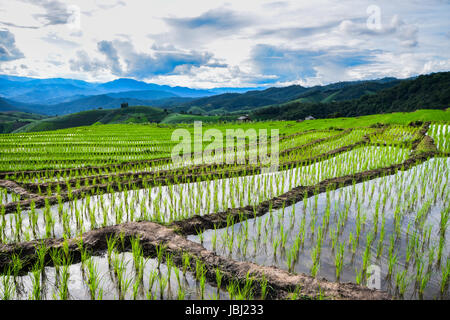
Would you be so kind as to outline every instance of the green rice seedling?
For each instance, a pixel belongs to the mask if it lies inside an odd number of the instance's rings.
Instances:
[[[180,271],[178,267],[174,265],[173,268],[173,269],[177,283],[177,284],[180,289],[181,285]]]
[[[98,266],[93,260],[93,258],[89,258],[87,262],[88,273],[87,284],[89,289],[90,295],[91,300],[101,300],[103,295],[103,289],[100,288],[100,278],[98,270]]]
[[[198,238],[199,239],[201,244],[203,244],[204,236],[203,231],[201,230],[197,230],[197,234]]]
[[[39,263],[36,263],[33,267],[32,271],[30,275],[31,280],[32,284],[32,290],[31,294],[30,299],[35,300],[41,300],[42,296],[41,278],[41,274],[42,270]]]
[[[2,300],[9,300],[13,299],[16,288],[14,281],[11,276],[12,271],[9,267],[6,273],[2,278],[1,276],[1,282],[2,286],[1,297]]]
[[[345,248],[345,243],[341,243],[343,244],[338,245],[338,249],[336,252],[335,259],[336,277],[337,281],[339,282],[342,269],[344,256]]]
[[[185,300],[186,293],[186,289],[184,287],[180,286],[178,287],[177,298],[179,300]]]
[[[293,251],[289,250],[286,253],[286,263],[288,268],[288,272],[292,272],[294,260],[294,255],[295,253]]]
[[[445,291],[448,286],[449,282],[450,274],[450,260],[447,260],[447,261],[446,265],[441,268],[441,275],[440,290],[443,295]]]
[[[409,282],[407,274],[407,269],[405,269],[401,272],[397,272],[396,275],[395,282],[396,280],[396,287],[398,291],[400,297],[404,297],[405,292]]]
[[[439,266],[441,263],[443,253],[445,242],[445,238],[441,233],[439,240],[438,250],[437,255],[437,265]]]
[[[153,299],[152,289],[155,282],[158,276],[158,272],[155,270],[154,270],[150,272],[149,277],[149,282],[148,287],[147,298],[151,298],[149,300]]]
[[[37,259],[40,269],[43,270],[45,266],[45,260],[47,253],[47,248],[44,242],[40,242],[42,243],[40,245],[36,247],[36,251]]]
[[[443,208],[440,213],[440,222],[439,226],[440,228],[440,232],[442,236],[445,236],[445,233],[450,224],[450,207],[446,207],[448,208]],[[437,188],[436,190],[438,190]]]
[[[280,241],[277,235],[272,241],[273,253],[274,257],[276,257],[277,253],[277,249],[280,243]]]
[[[318,260],[314,260],[316,261],[313,261],[313,265],[312,265],[310,273],[311,273],[311,276],[316,277],[317,274],[320,268],[320,262]]]
[[[134,282],[132,288],[133,289],[132,294],[132,298],[133,300],[137,300],[137,299],[139,292],[140,285],[141,283],[140,278],[136,278]]]
[[[371,232],[370,231],[367,235],[366,247],[363,256],[363,271],[365,275],[367,270],[371,257],[371,245],[373,241],[374,237],[374,234]]]
[[[265,300],[267,295],[268,284],[268,280],[266,278],[264,274],[260,282],[261,296],[261,300]]]
[[[140,266],[143,261],[141,258],[143,257],[143,250],[140,244],[140,241],[139,237],[133,237],[131,238],[130,239],[131,246],[132,248],[132,252],[135,269],[138,270]]]
[[[220,293],[221,286],[223,275],[219,269],[217,268],[216,267],[215,273],[216,277],[217,290],[217,294],[219,297]]]
[[[236,297],[239,285],[235,280],[230,280],[227,286],[227,290],[230,298],[230,300],[234,300]]]
[[[203,269],[199,280],[200,285],[201,299],[204,300],[205,288],[206,279],[206,275],[204,270]]]
[[[57,276],[59,276],[60,270],[62,263],[60,252],[58,249],[54,248],[53,248],[49,250],[49,254],[55,268],[55,272]]]
[[[426,272],[426,274],[420,279],[419,288],[419,295],[420,299],[423,299],[423,296],[425,289],[427,286],[431,276],[431,274],[430,272]]]
[[[159,274],[159,285],[160,299],[163,300],[164,296],[165,288],[166,288],[168,283],[170,279],[161,274]]]
[[[115,268],[115,272],[117,280],[117,284],[119,295],[119,300],[124,300],[127,292],[132,282],[130,278],[129,280],[126,275],[126,264],[122,256],[122,258],[117,263]]]
[[[250,277],[250,273],[248,272],[246,275],[245,283],[243,288],[241,292],[241,294],[245,300],[253,300],[254,295],[253,292],[253,281],[254,281],[253,277]]]
[[[333,252],[336,245],[336,243],[338,239],[337,232],[335,230],[331,229],[330,229],[329,233],[331,241],[332,246],[332,250]]]
[[[184,252],[182,256],[183,264],[183,275],[186,275],[186,271],[189,270],[190,270],[190,257],[188,253]]]
[[[435,250],[436,252],[435,246],[432,246],[428,252],[428,268],[430,272],[431,270],[434,262]]]
[[[78,250],[80,250],[81,262],[81,269],[83,273],[83,275],[86,269],[86,264],[90,259],[91,257],[89,253],[86,248],[82,247]]]
[[[119,238],[122,252],[123,250],[124,252],[126,248],[125,243],[125,236],[124,232],[120,232],[119,234]]]
[[[18,254],[14,254],[11,256],[12,264],[12,272],[14,277],[14,281],[16,281],[17,277],[18,277],[21,270],[22,270],[23,264],[23,263]]]
[[[58,295],[61,300],[67,300],[69,295],[68,287],[69,277],[70,277],[69,268],[70,264],[66,263],[63,263],[62,270],[60,278],[59,288]]]
[[[166,257],[167,274],[167,275],[170,280],[171,276],[172,268],[174,264],[172,258],[173,257],[169,254],[167,254]],[[169,284],[170,286],[170,281]]]
[[[388,254],[390,258],[391,257],[393,256],[393,252],[395,247],[395,236],[393,233],[390,238],[390,242],[388,250]]]
[[[112,235],[106,238],[107,246],[107,254],[108,262],[111,263],[111,256],[116,247],[116,244],[117,238]]]
[[[199,280],[202,275],[204,272],[205,265],[200,261],[201,260],[196,259],[196,263],[195,274],[197,280]]]
[[[352,232],[349,233],[348,245],[351,249],[352,253],[355,254],[357,245],[356,242],[356,238],[354,237]]]
[[[316,300],[324,300],[326,298],[324,294],[324,290],[319,286],[318,291],[318,293],[316,297]]]
[[[301,289],[300,285],[297,285],[293,292],[290,295],[289,299],[292,300],[298,300],[301,296]]]
[[[385,229],[385,218],[383,213],[381,228],[380,231],[379,238],[377,246],[377,252],[376,254],[377,258],[380,258],[382,254],[384,247]]]
[[[156,246],[156,250],[158,262],[157,268],[160,269],[160,267],[166,248],[164,245],[161,244]]]
[[[359,270],[355,269],[355,275],[356,273],[355,282],[359,285],[361,285],[365,276],[364,277],[363,271],[362,269],[358,271]]]

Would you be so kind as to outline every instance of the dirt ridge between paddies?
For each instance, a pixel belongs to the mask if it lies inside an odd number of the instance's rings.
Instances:
[[[244,283],[247,277],[252,277],[257,284],[265,279],[268,285],[267,299],[285,299],[290,298],[290,294],[300,288],[300,299],[314,299],[320,296],[331,299],[385,300],[392,298],[388,293],[351,283],[337,283],[303,274],[293,274],[275,267],[262,266],[249,262],[241,262],[222,257],[198,244],[178,234],[170,228],[152,222],[142,221],[140,222],[130,222],[114,226],[106,227],[86,232],[81,237],[70,239],[48,239],[4,245],[0,245],[0,270],[5,272],[12,262],[13,255],[23,260],[22,273],[31,270],[32,266],[37,260],[37,248],[46,245],[45,265],[52,265],[50,250],[63,250],[73,257],[73,264],[81,260],[81,248],[93,254],[100,254],[107,250],[107,239],[113,237],[120,239],[123,251],[130,250],[130,239],[138,237],[145,256],[155,257],[157,248],[164,247],[165,252],[173,255],[173,260],[175,264],[181,267],[183,263],[183,254],[187,253],[190,257],[190,268],[195,271],[196,261],[200,260],[206,267],[206,279],[214,286],[217,268],[223,275],[222,281],[226,284],[234,280]]]

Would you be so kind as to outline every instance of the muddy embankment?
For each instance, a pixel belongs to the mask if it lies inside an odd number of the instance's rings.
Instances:
[[[46,259],[46,264],[51,265],[52,261],[48,252],[53,249],[66,249],[73,258],[74,263],[81,261],[80,246],[82,238],[82,247],[92,254],[98,254],[107,250],[107,244],[106,239],[113,237],[122,238],[124,246],[121,250],[130,250],[130,239],[139,237],[145,256],[156,257],[156,247],[164,246],[165,252],[173,255],[175,263],[181,268],[183,264],[182,255],[186,253],[190,256],[191,270],[195,270],[196,260],[200,260],[206,267],[206,278],[214,286],[217,268],[223,275],[223,281],[225,285],[231,281],[238,281],[243,284],[247,276],[254,279],[256,293],[260,290],[260,284],[263,279],[267,280],[267,299],[285,299],[290,297],[290,293],[300,289],[300,298],[307,299],[313,299],[321,295],[327,299],[365,299],[370,300],[391,298],[387,293],[350,283],[336,283],[302,274],[293,274],[274,267],[261,266],[248,262],[240,262],[219,256],[213,252],[205,249],[202,245],[188,240],[171,229],[153,222],[131,222],[86,232],[82,237],[67,240],[61,239],[50,239],[42,241],[36,241],[7,245],[0,245],[0,268],[4,273],[12,264],[11,256],[16,255],[23,261],[22,271],[29,270],[37,260],[36,248],[45,244],[47,252]]]

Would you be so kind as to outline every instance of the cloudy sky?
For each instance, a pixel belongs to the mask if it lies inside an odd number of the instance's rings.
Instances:
[[[44,78],[63,77],[95,81],[106,81],[124,77],[156,83],[200,88],[223,87],[276,86],[292,84],[313,85],[348,80],[371,79],[389,76],[403,78],[426,73],[450,70],[450,0],[392,0],[388,1],[306,0],[279,1],[247,0],[231,1],[207,0],[68,0],[0,0],[0,73]]]

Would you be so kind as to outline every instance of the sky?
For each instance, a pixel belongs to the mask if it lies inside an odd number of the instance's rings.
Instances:
[[[42,78],[59,77],[101,82],[122,78],[129,78],[160,84],[185,86],[195,88],[284,86],[294,84],[307,86],[320,85],[341,81],[374,79],[386,77],[404,78],[434,72],[450,70],[450,0],[397,0],[393,1],[303,0],[282,1],[270,0],[221,1],[215,0],[70,0],[0,0],[0,73],[4,74]]]

